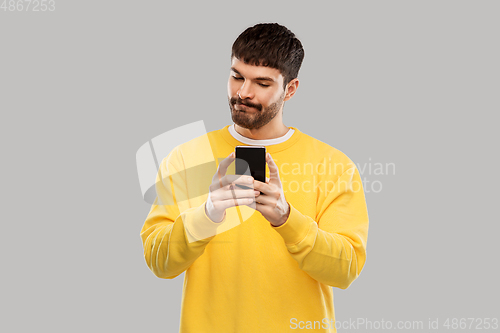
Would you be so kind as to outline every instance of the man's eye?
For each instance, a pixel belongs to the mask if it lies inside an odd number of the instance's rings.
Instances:
[[[259,83],[260,86],[265,87],[269,87],[269,85]]]
[[[238,77],[234,76],[232,77],[236,80],[243,80],[243,78],[242,77]]]

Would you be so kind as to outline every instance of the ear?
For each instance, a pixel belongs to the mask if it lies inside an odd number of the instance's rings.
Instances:
[[[286,88],[286,92],[285,96],[284,101],[291,99],[297,90],[299,85],[299,81],[298,78],[295,78],[288,83]]]

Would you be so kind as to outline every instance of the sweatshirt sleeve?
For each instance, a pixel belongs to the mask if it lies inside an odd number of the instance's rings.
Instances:
[[[366,258],[366,248],[368,229],[368,216],[365,198],[359,173],[356,168],[352,167],[344,172],[337,181],[322,203],[317,216],[318,222],[308,216],[304,215],[296,208],[290,204],[290,213],[286,223],[274,228],[283,238],[290,254],[298,263],[300,268],[316,280],[330,286],[346,289],[359,275],[364,265]]]
[[[190,267],[196,259],[202,255],[209,241],[213,238],[220,223],[213,222],[205,214],[205,203],[196,207],[189,207],[188,189],[186,183],[186,173],[182,162],[180,150],[176,148],[161,162],[156,179],[156,191],[157,195],[141,231],[141,235],[144,251],[144,257],[148,266],[155,275],[160,278],[171,279],[179,275]]]

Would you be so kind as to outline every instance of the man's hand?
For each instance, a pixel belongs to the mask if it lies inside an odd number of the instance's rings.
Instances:
[[[268,165],[270,173],[270,179],[264,183],[254,180],[254,189],[263,193],[259,195],[255,198],[256,202],[256,210],[260,212],[272,225],[276,227],[285,223],[288,218],[290,212],[290,208],[284,194],[279,176],[279,171],[277,166],[268,152],[266,155],[266,161]]]
[[[234,160],[234,152],[220,162],[217,172],[214,176],[211,184],[209,188],[209,195],[205,207],[205,211],[208,217],[213,221],[218,223],[223,221],[225,214],[225,210],[228,208],[241,205],[247,205],[254,208],[255,196],[260,193],[252,188],[254,180],[252,176],[238,175],[226,175],[227,169]],[[249,187],[251,189],[242,189],[236,186],[237,184]]]

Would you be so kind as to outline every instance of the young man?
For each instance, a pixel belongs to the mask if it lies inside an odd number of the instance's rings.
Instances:
[[[283,105],[296,93],[299,83],[297,77],[304,55],[302,45],[292,32],[279,24],[258,24],[243,32],[233,44],[228,89],[229,106],[234,124],[178,146],[162,161],[157,178],[157,197],[141,231],[146,262],[156,276],[171,279],[185,272],[180,332],[285,332],[300,329],[322,332],[335,332],[332,286],[346,289],[359,275],[365,263],[368,226],[368,215],[359,172],[347,156],[334,148],[301,132],[298,128],[285,126],[282,119]],[[247,176],[239,177],[228,173],[237,145],[266,145],[268,174],[266,184]],[[193,167],[211,159],[222,159],[215,170],[208,172],[189,172]],[[196,187],[208,187],[208,194],[202,194]],[[251,189],[242,189],[235,185],[248,185]]]

